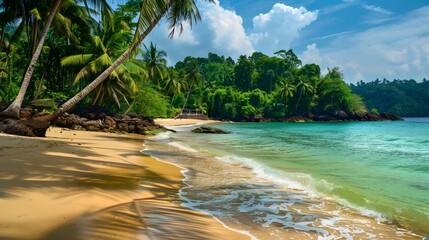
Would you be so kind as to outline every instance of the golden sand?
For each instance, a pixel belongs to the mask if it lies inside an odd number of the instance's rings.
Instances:
[[[214,239],[249,239],[246,235],[227,229],[220,223],[208,215],[182,207],[178,202],[176,193],[182,185],[182,176],[178,167],[142,155],[139,151],[144,140],[142,136],[128,134],[124,135],[94,132],[74,131],[52,127],[48,132],[46,138],[28,138],[0,134],[0,239]],[[175,120],[182,123],[186,120]]]

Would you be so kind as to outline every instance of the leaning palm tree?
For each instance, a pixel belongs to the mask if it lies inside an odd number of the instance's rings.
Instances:
[[[114,61],[127,47],[132,38],[132,32],[130,27],[114,14],[112,21],[104,19],[95,33],[92,37],[92,41],[87,46],[83,47],[82,53],[66,57],[61,60],[62,66],[79,66],[83,68],[75,76],[75,84],[81,81],[86,80],[98,75],[111,65]],[[136,83],[136,76],[140,77],[146,74],[144,67],[135,63],[132,59],[128,59],[110,74],[109,78],[97,87],[92,95],[91,104],[96,104],[100,105],[104,103],[106,98],[114,101],[121,108],[121,99],[128,103],[126,95],[137,92]],[[112,27],[110,23],[114,23]]]
[[[17,96],[10,106],[7,109],[0,113],[0,115],[12,118],[18,119],[21,106],[35,68],[43,47],[45,39],[53,21],[63,1],[64,0],[53,0],[52,7],[49,14],[47,18],[42,32],[40,35],[37,46],[34,52],[24,76],[20,90]],[[102,5],[107,8],[110,9],[107,4],[106,0],[82,0],[87,7],[89,2],[95,5]]]
[[[192,23],[201,19],[195,0],[147,0],[142,3],[138,21],[133,40],[127,50],[120,56],[101,74],[86,87],[62,105],[52,114],[37,118],[32,119],[20,124],[31,130],[30,134],[26,131],[25,135],[36,136],[45,136],[46,130],[56,118],[76,105],[81,100],[94,90],[100,84],[109,77],[112,72],[134,52],[134,50],[146,37],[154,28],[163,16],[167,14],[167,19],[169,23],[170,31],[169,37],[173,37],[178,29],[180,33],[183,31],[183,25],[185,22],[189,23],[192,28]],[[214,0],[205,0],[210,2],[214,2]]]
[[[100,84],[132,53],[134,48],[138,46],[156,26],[164,15],[167,15],[170,31],[169,37],[172,38],[177,31],[182,32],[184,23],[188,23],[192,27],[193,23],[201,19],[195,0],[147,0],[142,4],[136,29],[133,41],[128,49],[100,75],[79,93],[60,106],[54,115],[59,115],[75,106],[76,104],[92,91]],[[214,2],[214,0],[204,0],[210,2]]]

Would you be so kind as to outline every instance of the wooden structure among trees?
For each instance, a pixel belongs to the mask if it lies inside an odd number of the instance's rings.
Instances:
[[[179,118],[180,119],[195,119],[208,120],[208,115],[203,114],[200,109],[183,109],[183,111],[177,115],[176,115],[175,119]]]

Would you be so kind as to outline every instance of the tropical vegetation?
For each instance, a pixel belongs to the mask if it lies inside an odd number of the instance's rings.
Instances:
[[[429,117],[429,81],[425,78],[419,82],[413,79],[407,80],[400,80],[396,79],[392,81],[385,79],[381,80],[377,79],[371,82],[364,83],[366,82],[361,81],[356,84],[351,84],[350,86],[353,92],[361,96],[366,105],[371,109],[376,109],[382,112],[388,112],[407,117]]]
[[[172,66],[167,65],[167,52],[157,48],[157,43],[142,43],[147,35],[155,28],[163,16],[167,16],[171,37],[183,29],[182,24],[186,22],[192,24],[201,18],[194,0],[150,0],[146,1],[129,0],[112,11],[106,0],[49,0],[39,1],[17,0],[4,0],[0,5],[0,102],[12,102],[7,110],[0,113],[4,117],[18,118],[21,105],[41,99],[52,99],[59,107],[51,110],[56,117],[78,105],[100,105],[116,112],[137,114],[152,117],[174,117],[186,108],[199,109],[213,118],[233,120],[252,120],[260,118],[279,119],[296,114],[327,114],[339,111],[348,113],[367,112],[364,102],[370,107],[405,115],[409,114],[397,106],[393,108],[377,103],[371,96],[384,96],[386,102],[391,91],[401,92],[401,86],[406,85],[419,90],[417,95],[426,97],[415,97],[415,104],[427,102],[427,91],[416,82],[403,84],[403,81],[364,83],[347,86],[339,68],[333,68],[323,75],[319,66],[315,64],[303,64],[292,50],[280,50],[269,56],[258,51],[249,56],[242,55],[237,60],[209,52],[206,58],[189,56]],[[394,96],[410,96],[406,88],[403,93]],[[427,114],[427,109],[422,112],[410,115]]]

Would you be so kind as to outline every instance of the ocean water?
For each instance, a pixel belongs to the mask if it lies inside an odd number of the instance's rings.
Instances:
[[[362,239],[370,238],[385,239],[419,239],[429,234],[429,118],[408,119],[402,122],[301,123],[237,123],[211,125],[233,132],[225,135],[194,134],[189,131],[196,127],[178,127],[176,133],[165,133],[146,142],[147,153],[185,168],[186,187],[179,191],[184,205],[211,214],[230,227],[245,232],[259,239]]]

